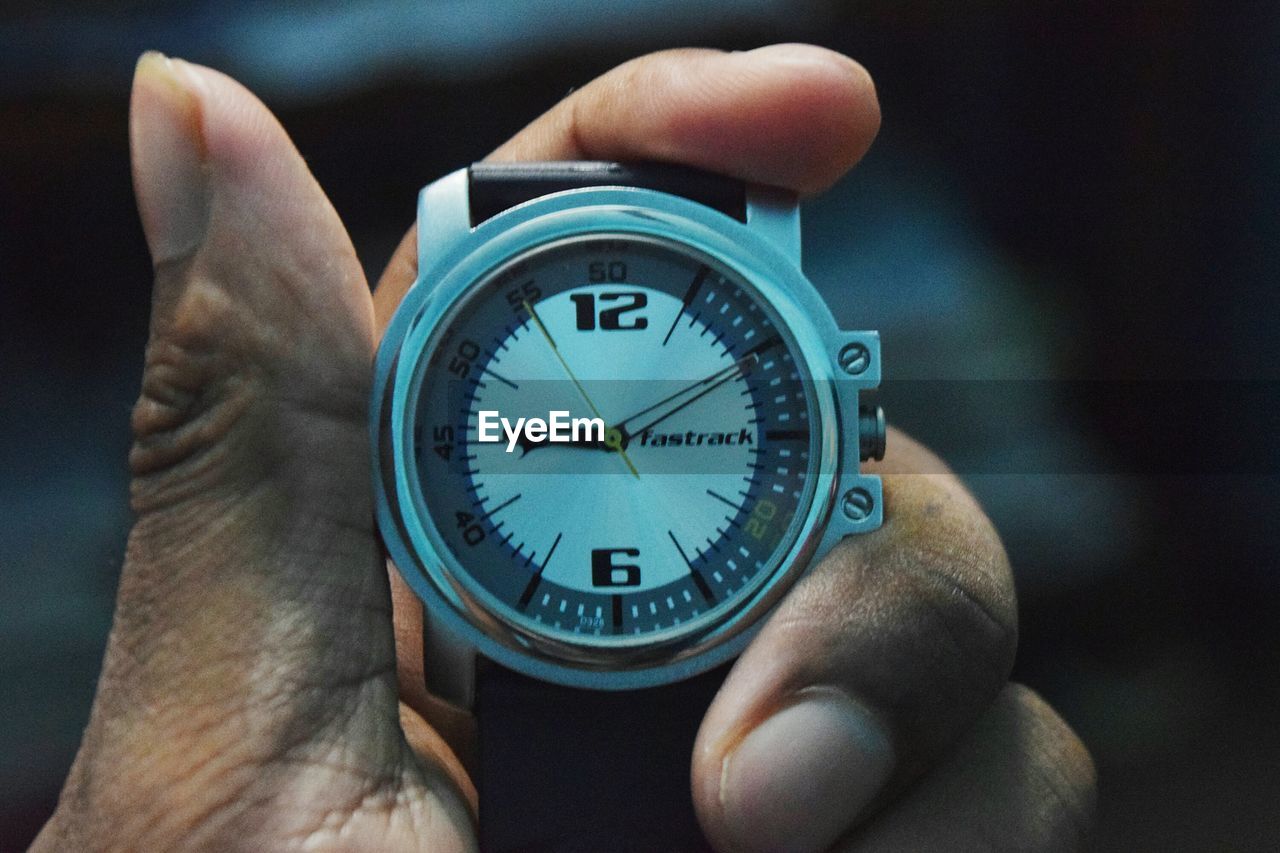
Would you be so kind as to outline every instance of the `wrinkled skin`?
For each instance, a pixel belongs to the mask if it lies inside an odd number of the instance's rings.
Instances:
[[[249,91],[215,71],[148,53],[135,74],[130,123],[135,188],[155,270],[153,311],[131,453],[133,526],[93,713],[57,809],[33,849],[474,850],[476,790],[467,772],[475,721],[426,695],[422,685],[421,607],[385,565],[373,523],[365,406],[377,338],[415,275],[417,234],[410,230],[372,296],[343,225],[277,121]],[[895,432],[883,463],[886,523],[880,531],[845,541],[795,587],[737,663],[704,719],[690,766],[691,791],[706,834],[719,850],[1078,849],[1092,821],[1094,776],[1088,753],[1059,717],[1027,688],[1006,683],[1016,645],[1016,608],[1009,566],[996,533],[961,483],[927,450]],[[785,44],[743,54],[683,49],[639,57],[574,92],[492,154],[492,159],[657,159],[686,163],[812,195],[828,187],[863,157],[879,126],[879,109],[871,79],[856,62],[821,48]]]

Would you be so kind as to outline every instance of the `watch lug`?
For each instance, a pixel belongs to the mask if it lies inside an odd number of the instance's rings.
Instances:
[[[467,168],[455,171],[429,184],[419,192],[417,212],[418,248],[418,283],[426,280],[433,267],[471,232]]]
[[[829,522],[812,559],[814,563],[822,559],[844,538],[852,535],[870,533],[883,525],[883,495],[882,482],[879,476],[859,473],[855,463],[853,469],[844,471],[838,481]]]
[[[440,698],[463,709],[470,709],[474,706],[475,688],[476,648],[463,640],[424,610],[423,618],[424,668],[427,687],[430,692]]]
[[[800,212],[797,198],[793,193],[772,187],[752,186],[747,189],[746,206],[747,225],[771,242],[799,267],[801,260]]]
[[[881,351],[879,333],[872,331],[837,330],[826,339],[836,394],[841,442],[839,475],[835,483],[834,503],[826,530],[813,559],[820,559],[846,536],[869,532],[880,527],[883,521],[883,492],[881,477],[861,471],[861,463],[867,459],[883,457],[884,448],[884,416],[879,407],[868,402],[863,395],[879,385],[881,378]]]

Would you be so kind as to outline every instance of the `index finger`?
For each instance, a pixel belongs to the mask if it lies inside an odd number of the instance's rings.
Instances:
[[[861,159],[879,130],[880,112],[872,79],[863,67],[843,54],[810,45],[779,44],[744,52],[727,53],[704,49],[678,49],[649,54],[622,64],[569,95],[488,156],[493,161],[604,160],[657,160],[703,168],[754,183],[774,186],[809,195],[829,187]],[[379,326],[383,329],[417,274],[416,229],[412,227],[394,254],[374,293]]]
[[[647,55],[621,65],[570,95],[491,154],[491,161],[606,159],[676,162],[806,194],[817,193],[834,183],[864,155],[878,131],[880,116],[872,79],[860,64],[841,54],[809,44],[779,44],[744,52],[727,53],[708,49],[677,49]]]

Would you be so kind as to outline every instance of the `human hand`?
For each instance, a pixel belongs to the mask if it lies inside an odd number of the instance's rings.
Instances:
[[[113,627],[91,720],[59,805],[35,849],[215,847],[444,850],[473,848],[474,789],[462,763],[468,721],[424,695],[420,603],[397,581],[392,597],[372,521],[366,413],[375,339],[415,276],[416,236],[411,230],[371,298],[346,232],[279,125],[250,93],[216,72],[149,54],[138,65],[131,119],[135,183],[156,274],[152,322],[131,456],[135,513]],[[1051,710],[1025,689],[1005,684],[1015,646],[1015,607],[1008,565],[993,529],[960,484],[926,450],[896,434],[883,464],[887,522],[878,532],[847,541],[798,583],[735,667],[704,720],[692,764],[692,794],[709,837],[722,850],[1068,848],[1078,845],[1092,814],[1092,768],[1082,746]],[[577,91],[493,154],[496,159],[664,159],[812,194],[828,186],[862,157],[879,124],[870,78],[850,60],[815,48],[788,46],[741,54],[677,50],[634,60]]]

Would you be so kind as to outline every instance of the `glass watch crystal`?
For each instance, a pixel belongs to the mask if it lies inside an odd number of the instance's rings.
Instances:
[[[629,234],[591,234],[548,242],[507,261],[474,284],[429,341],[411,379],[412,498],[450,559],[449,581],[495,618],[525,634],[575,646],[635,646],[694,632],[730,613],[779,567],[814,488],[810,455],[816,441],[810,383],[787,330],[745,278],[700,252],[671,240]],[[550,418],[556,413],[568,419],[599,419],[605,430],[581,430],[570,440],[479,441],[478,419]]]

